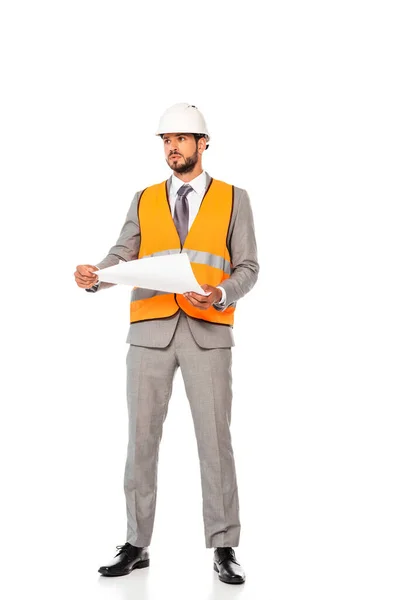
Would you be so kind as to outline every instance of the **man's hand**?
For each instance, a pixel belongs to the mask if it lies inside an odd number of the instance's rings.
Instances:
[[[99,269],[95,266],[91,265],[78,265],[75,273],[74,274],[77,285],[82,288],[89,288],[93,286],[98,280],[98,276],[93,273]]]
[[[207,296],[203,296],[194,292],[188,292],[184,294],[185,298],[193,305],[203,310],[207,309],[215,303],[220,301],[222,297],[222,293],[221,290],[213,286],[205,284],[201,286],[205,292],[212,292]]]

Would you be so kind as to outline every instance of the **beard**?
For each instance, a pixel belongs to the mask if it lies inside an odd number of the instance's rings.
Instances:
[[[193,155],[185,158],[181,156],[177,159],[172,159],[168,158],[167,161],[168,164],[173,171],[180,174],[192,172],[195,167],[197,163],[199,158],[197,148]],[[170,162],[171,160],[174,165],[175,161],[183,159],[183,164],[175,164],[175,166],[171,166]]]

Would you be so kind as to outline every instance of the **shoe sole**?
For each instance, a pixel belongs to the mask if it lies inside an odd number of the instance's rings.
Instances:
[[[133,570],[138,569],[149,567],[150,561],[150,559],[146,559],[148,560],[141,561],[133,565],[133,566],[130,570],[122,572],[113,572],[115,573],[103,571],[102,572],[101,568],[97,571],[100,573],[104,576],[114,577],[117,576],[122,576],[130,574]]]
[[[231,584],[243,584],[245,581],[245,579],[244,579],[240,581],[236,580],[228,579],[223,578],[223,576],[219,575],[219,570],[215,562],[214,565],[214,570],[218,573],[219,579],[220,581]]]

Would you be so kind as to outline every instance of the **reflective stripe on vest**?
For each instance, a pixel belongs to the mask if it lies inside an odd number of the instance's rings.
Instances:
[[[230,276],[232,270],[230,253],[226,243],[233,206],[233,186],[221,181],[212,179],[203,199],[199,210],[182,247],[171,213],[167,195],[167,181],[151,186],[143,191],[138,204],[138,214],[141,240],[138,258],[150,257],[187,252],[194,274],[200,285],[208,284],[215,287]],[[131,296],[130,313],[131,323],[154,319],[167,318],[175,314],[180,308],[191,317],[207,321],[227,325],[233,325],[234,305],[227,308],[223,311],[218,311],[212,306],[205,310],[195,307],[181,294],[175,294],[141,288],[133,288]]]
[[[229,275],[231,274],[231,264],[227,260],[220,256],[215,255],[210,253],[183,248],[182,247],[182,251],[179,247],[178,249],[172,249],[164,250],[152,253],[153,254],[143,255],[142,258],[149,257],[153,257],[172,254],[179,253],[184,253],[188,254],[189,259],[191,263],[199,263],[208,265],[218,269],[222,270]]]

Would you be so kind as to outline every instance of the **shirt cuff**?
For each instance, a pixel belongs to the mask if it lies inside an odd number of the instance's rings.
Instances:
[[[224,288],[220,286],[216,286],[218,290],[219,289],[220,289],[222,293],[221,301],[214,303],[219,306],[224,306],[226,301],[226,292]]]

